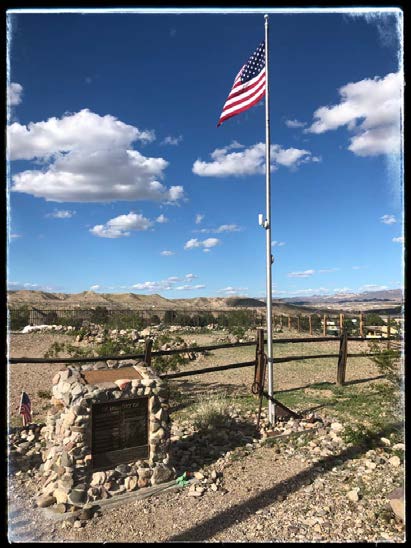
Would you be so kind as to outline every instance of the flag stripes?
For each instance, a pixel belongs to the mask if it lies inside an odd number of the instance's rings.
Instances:
[[[219,127],[223,122],[231,117],[244,111],[256,104],[264,97],[266,89],[265,52],[265,46],[263,42],[257,49],[246,64],[241,68],[234,81],[232,88],[224,105],[217,127]]]
[[[23,426],[25,426],[31,422],[32,421],[31,406],[31,402],[29,396],[24,392],[22,392],[21,401],[19,410],[19,414],[21,414],[23,418]]]

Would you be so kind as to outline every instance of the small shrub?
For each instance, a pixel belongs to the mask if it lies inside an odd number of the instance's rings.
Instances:
[[[246,329],[243,327],[238,326],[234,326],[229,328],[229,332],[233,335],[240,339],[244,338],[245,333]]]
[[[380,373],[386,377],[392,384],[400,386],[401,378],[399,367],[399,352],[391,349],[381,349],[376,341],[374,341],[369,344],[370,352],[376,355],[370,356],[370,358],[376,365]]]
[[[51,399],[52,395],[51,391],[49,390],[39,390],[37,393],[38,397],[42,399]]]
[[[44,354],[44,358],[49,358],[58,357],[60,353],[64,351],[65,347],[65,343],[55,342],[54,342]]]
[[[192,419],[194,427],[203,430],[207,430],[221,427],[228,424],[229,420],[229,405],[225,394],[214,394],[203,397],[194,407]]]

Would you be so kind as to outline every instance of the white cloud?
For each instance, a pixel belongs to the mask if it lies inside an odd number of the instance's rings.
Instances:
[[[298,278],[304,278],[312,276],[315,272],[315,270],[314,270],[311,269],[300,272],[291,272],[287,274],[289,276],[287,277]]]
[[[388,286],[384,285],[370,284],[366,284],[359,287],[360,292],[361,291],[374,291],[387,290],[388,288]]]
[[[397,222],[395,216],[393,215],[386,214],[381,217],[380,216],[380,221],[385,224],[393,224]]]
[[[156,218],[156,222],[161,224],[166,223],[168,222],[168,218],[166,217],[162,214]]]
[[[135,289],[143,291],[153,292],[175,290],[190,290],[201,289],[205,287],[205,285],[192,285],[187,284],[180,286],[175,285],[183,280],[190,281],[199,276],[192,274],[187,274],[182,278],[178,276],[171,276],[164,280],[156,281],[149,281],[133,284],[130,289]]]
[[[175,252],[168,250],[164,250],[159,253],[163,256],[170,256],[175,255]]]
[[[231,296],[238,295],[246,296],[248,294],[243,293],[249,289],[246,287],[235,287],[229,286],[218,290],[218,292],[223,293],[227,296]]]
[[[200,244],[206,248],[210,248],[214,247],[220,243],[220,240],[216,238],[209,238],[205,240]]]
[[[140,283],[132,284],[131,289],[143,290],[144,291],[154,292],[163,290],[164,291],[173,289],[173,284],[166,280],[156,282],[152,281],[148,281]]]
[[[21,234],[15,233],[11,233],[9,237],[11,238],[9,239],[17,239],[21,237]]]
[[[220,240],[216,238],[209,238],[202,241],[198,241],[200,240],[196,239],[191,239],[186,242],[184,246],[184,249],[190,249],[202,247],[206,249],[208,249],[214,247],[220,243]]]
[[[142,215],[131,212],[126,215],[121,215],[110,220],[103,225],[97,225],[90,229],[90,232],[96,236],[108,238],[116,238],[129,236],[131,230],[140,231],[147,230],[153,223]]]
[[[238,148],[239,145],[233,146],[233,144],[221,149],[215,149],[211,154],[212,161],[207,163],[198,159],[194,162],[192,172],[200,176],[219,177],[233,176],[238,177],[248,175],[261,174],[265,173],[265,143],[258,143],[239,152],[228,152],[233,148]],[[301,164],[310,161],[319,161],[319,158],[311,156],[310,152],[305,150],[293,148],[284,149],[280,145],[274,144],[270,146],[271,162],[271,171],[277,170],[279,165],[295,168]]]
[[[398,58],[401,54],[401,41],[403,17],[402,12],[398,11],[395,13],[376,11],[367,12],[355,11],[350,12],[347,16],[356,18],[360,17],[365,19],[368,24],[375,25],[382,45],[385,47],[393,48],[398,50]]]
[[[204,215],[200,214],[197,214],[195,220],[195,224],[200,224],[204,218]]]
[[[22,101],[23,88],[21,84],[13,82],[11,82],[8,87],[8,102],[10,107],[16,106],[20,104]]]
[[[348,287],[344,287],[342,288],[335,288],[333,291],[337,293],[344,293],[350,292],[354,291],[350,288]]]
[[[166,187],[157,179],[162,179],[168,163],[164,158],[147,157],[131,148],[133,141],[150,142],[155,139],[154,131],[142,130],[124,123],[110,115],[100,116],[87,109],[84,109],[74,114],[68,113],[59,119],[54,117],[43,122],[31,123],[27,126],[16,123],[8,125],[9,156],[11,160],[35,160],[44,164],[43,169],[27,170],[13,176],[13,191],[27,193],[50,201],[93,202],[148,200],[174,203],[184,197],[183,187],[179,186]]]
[[[210,249],[206,248],[204,248],[203,251],[205,253],[209,253],[210,251]]]
[[[184,246],[184,249],[190,249],[200,247],[201,243],[198,239],[191,239],[187,241]]]
[[[303,127],[307,124],[306,123],[298,121],[299,120],[286,120],[285,123],[287,127],[292,128],[298,128]]]
[[[73,217],[76,213],[75,211],[65,210],[55,210],[53,211],[45,216],[51,218],[64,219]]]
[[[285,242],[279,241],[272,241],[272,244],[270,244],[274,247],[284,246],[285,244]]]
[[[176,276],[172,276],[167,278],[167,281],[172,283],[176,282],[181,281],[181,278]]]
[[[403,80],[402,75],[398,72],[388,74],[384,78],[376,77],[346,84],[338,90],[341,97],[340,103],[330,107],[321,107],[314,112],[314,123],[304,131],[318,134],[344,126],[354,133],[348,149],[358,156],[374,156],[372,155],[399,153],[401,148],[400,119],[401,113]]]
[[[91,286],[90,285],[90,290],[92,291],[96,291],[100,289],[101,287],[100,285],[96,284]]]
[[[318,272],[321,273],[328,273],[335,272],[341,269],[337,268],[329,268],[327,269],[319,269]]]
[[[217,233],[232,232],[236,232],[241,231],[241,229],[238,225],[234,224],[225,224],[215,229],[209,228],[205,228],[198,230],[193,231],[193,232],[206,233]]]
[[[8,288],[12,290],[24,290],[47,291],[55,291],[61,289],[60,287],[51,286],[38,284],[36,283],[31,283],[29,282],[23,283],[11,281],[7,281]]]
[[[405,241],[403,236],[398,236],[400,237],[396,237],[392,238],[392,241],[396,243],[404,243],[404,241]]]
[[[312,288],[297,290],[293,291],[292,293],[296,295],[312,295],[316,294],[327,293],[329,292],[328,288],[325,288],[322,287],[318,288]]]
[[[180,144],[183,140],[183,137],[181,135],[176,137],[171,136],[167,136],[162,142],[161,144],[166,145],[171,145],[176,146]]]
[[[179,291],[192,290],[197,290],[205,288],[207,286],[200,284],[196,284],[198,285],[186,285],[175,287],[175,289]]]

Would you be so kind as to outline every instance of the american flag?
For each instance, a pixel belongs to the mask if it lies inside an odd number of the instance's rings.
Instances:
[[[19,412],[23,417],[23,426],[25,426],[31,422],[32,421],[31,406],[31,402],[29,396],[24,392],[22,392],[21,401],[20,405]]]
[[[217,127],[219,127],[227,119],[248,109],[254,105],[264,97],[266,88],[265,49],[265,43],[262,42],[244,66],[240,70],[235,79],[230,93],[224,105]]]

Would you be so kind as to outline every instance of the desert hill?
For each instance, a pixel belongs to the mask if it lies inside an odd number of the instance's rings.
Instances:
[[[79,293],[48,293],[43,291],[25,290],[8,291],[8,305],[11,309],[20,307],[25,305],[43,310],[48,310],[80,308],[93,308],[101,306],[114,310],[129,309],[141,310],[160,309],[185,309],[193,311],[198,310],[226,310],[243,308],[258,309],[263,313],[265,309],[265,304],[263,300],[246,297],[205,297],[186,299],[167,299],[157,294],[145,295],[130,293],[96,293],[92,291],[86,291]],[[273,309],[275,313],[293,314],[310,312],[309,307],[303,307],[290,303],[283,303],[279,301],[273,301]]]
[[[10,309],[26,306],[37,308],[41,310],[86,309],[98,307],[105,307],[110,310],[180,310],[184,309],[188,311],[213,310],[252,309],[263,314],[265,309],[265,300],[248,297],[203,297],[183,299],[168,299],[158,294],[147,295],[132,293],[96,293],[90,290],[79,293],[50,293],[42,291],[26,290],[13,290],[8,292],[8,305]],[[359,293],[350,293],[277,299],[273,299],[273,314],[292,314],[325,313],[332,310],[333,313],[373,310],[379,313],[400,313],[403,300],[401,289]]]

